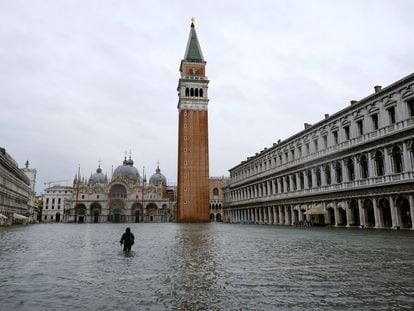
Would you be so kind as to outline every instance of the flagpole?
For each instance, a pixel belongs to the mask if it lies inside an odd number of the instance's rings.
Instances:
[[[142,220],[144,223],[144,188],[145,176],[144,178],[145,174],[145,166],[143,166],[142,184]]]

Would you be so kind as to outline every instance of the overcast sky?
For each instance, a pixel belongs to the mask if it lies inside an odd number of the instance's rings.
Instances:
[[[349,0],[337,1],[275,1],[137,1],[86,1],[33,1],[0,0],[0,144],[22,167],[27,159],[37,171],[37,193],[42,192],[45,181],[73,179],[79,163],[83,175],[89,177],[101,159],[103,171],[108,173],[122,163],[125,150],[131,150],[135,166],[141,171],[145,165],[148,177],[155,171],[157,160],[168,181],[175,184],[177,173],[177,85],[179,77],[179,65],[185,50],[192,16],[196,17],[196,29],[207,65],[207,75],[209,79],[209,139],[211,176],[228,175],[228,170],[256,152],[303,129],[303,122],[314,123],[322,119],[325,113],[334,113],[348,105],[351,99],[360,99],[372,93],[374,84],[385,86],[413,72],[414,64],[414,1]]]

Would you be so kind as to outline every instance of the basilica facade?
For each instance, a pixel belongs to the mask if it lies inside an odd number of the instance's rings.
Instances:
[[[79,177],[79,173],[75,178],[71,198],[65,201],[64,222],[71,223],[104,223],[108,222],[119,223],[156,222],[167,222],[175,220],[175,204],[176,188],[172,186],[167,186],[167,180],[158,167],[147,183],[145,176],[140,176],[139,172],[135,166],[133,161],[130,156],[129,159],[124,159],[123,163],[114,170],[110,179],[106,174],[103,174],[100,165],[96,170],[88,179]]]
[[[304,130],[257,153],[230,169],[230,182],[225,189],[224,200],[224,221],[234,223],[250,223],[292,225],[311,224],[367,228],[413,228],[414,198],[414,73],[384,88],[376,85],[374,93],[358,101],[351,101],[350,105],[313,125],[305,124]]]

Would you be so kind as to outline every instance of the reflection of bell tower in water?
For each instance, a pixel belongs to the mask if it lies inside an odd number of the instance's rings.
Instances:
[[[209,221],[209,167],[208,144],[208,101],[207,93],[209,81],[205,75],[205,68],[206,62],[203,57],[193,22],[192,21],[190,33],[184,57],[180,65],[180,70],[181,76],[179,80],[178,89],[179,100],[178,104],[179,116],[178,161],[177,207],[177,220],[180,222],[205,222]]]

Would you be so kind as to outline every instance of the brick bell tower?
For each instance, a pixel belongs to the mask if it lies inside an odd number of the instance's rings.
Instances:
[[[178,103],[179,119],[178,148],[178,173],[177,196],[177,222],[206,222],[210,221],[209,214],[209,164],[208,141],[208,85],[209,81],[205,74],[206,61],[204,59],[197,36],[194,25],[194,19],[192,19],[191,27],[184,58],[181,62],[180,67],[181,76],[177,87],[179,99]]]

